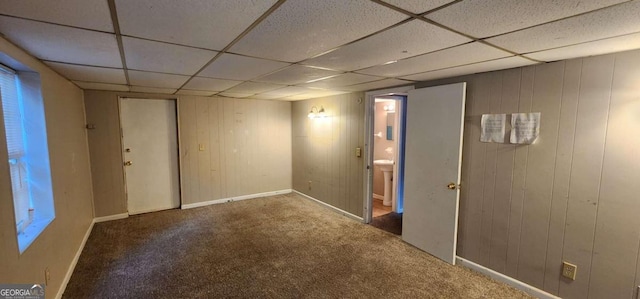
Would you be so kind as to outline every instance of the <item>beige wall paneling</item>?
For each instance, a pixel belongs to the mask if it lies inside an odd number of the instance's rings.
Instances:
[[[197,180],[198,168],[198,151],[196,123],[196,119],[192,116],[196,114],[196,103],[197,101],[195,97],[182,97],[178,100],[179,128],[180,141],[179,148],[180,146],[181,183],[181,200],[183,205],[194,203],[195,199],[199,198],[199,185]]]
[[[495,197],[496,174],[497,168],[497,155],[498,143],[487,143],[485,147],[485,166],[484,173],[485,181],[483,191],[482,214],[481,233],[480,258],[485,264],[489,264],[490,257],[492,226],[493,212]],[[489,96],[488,105],[489,109],[488,113],[492,114],[500,111],[502,96],[502,73],[497,72],[493,72],[486,75],[489,77]]]
[[[507,246],[509,223],[509,218],[511,194],[511,183],[513,176],[513,167],[516,147],[508,143],[508,137],[509,131],[506,131],[507,136],[505,144],[498,144],[497,153],[495,186],[491,235],[490,255],[488,264],[490,268],[503,273],[506,271]],[[502,96],[501,105],[498,113],[510,114],[518,110],[519,95],[521,76],[521,69],[513,69],[498,73],[502,76]]]
[[[294,102],[292,107],[293,137],[293,183],[294,189],[340,209],[361,217],[363,212],[363,157],[355,157],[355,147],[362,147],[364,142],[364,103],[358,103],[358,98],[364,98],[363,93],[354,93]],[[309,119],[307,115],[312,106],[324,107],[328,116],[324,119]],[[312,181],[310,189],[308,181]]]
[[[211,184],[212,179],[211,172],[211,158],[210,153],[216,150],[210,143],[210,131],[217,129],[218,128],[211,128],[209,116],[209,99],[198,97],[195,102],[196,137],[197,143],[196,148],[191,150],[197,152],[197,172],[198,192],[199,196],[195,201],[206,201],[218,199],[211,195],[213,187]]]
[[[232,197],[280,190],[291,189],[291,139],[290,102],[285,102],[190,96],[178,97],[179,131],[180,137],[181,199],[183,204],[190,204]],[[169,98],[173,96],[99,91],[86,91],[86,103],[103,101],[115,105],[119,96],[150,98]],[[93,160],[121,169],[122,157],[98,151]],[[119,131],[119,123],[106,122],[102,119],[117,118],[117,110],[102,110],[101,113],[109,115],[96,119],[98,129],[103,127]],[[113,197],[106,200],[105,206],[123,206],[127,212],[125,198]],[[123,181],[112,181],[108,183],[111,189],[123,188]],[[99,137],[91,141],[92,146],[98,146],[106,141]],[[99,205],[96,209],[97,214],[107,216],[110,210],[99,210]],[[109,140],[120,148],[119,134],[116,139]],[[201,143],[204,147],[202,151],[198,150]],[[245,121],[248,113],[250,121]],[[100,178],[106,177],[102,173]]]
[[[535,76],[531,112],[541,112],[540,129],[540,134],[535,144],[529,146],[524,201],[522,219],[519,266],[518,279],[539,288],[543,287],[546,252],[546,245],[548,237],[548,227],[554,171],[555,159],[562,94],[564,62],[558,62],[535,66]]]
[[[639,202],[640,186],[637,181],[640,176],[640,164],[637,157],[640,152],[640,141],[637,134],[640,129],[640,52],[635,51],[616,55],[613,77],[611,98],[605,144],[602,174],[595,226],[595,237],[593,247],[593,256],[588,298],[630,298],[635,295],[635,279],[640,231]]]
[[[124,176],[122,164],[122,152],[120,132],[120,126],[118,101],[113,99],[107,94],[95,91],[86,91],[84,104],[88,123],[95,125],[96,129],[88,130],[89,148],[91,158],[91,169],[93,180],[93,187],[95,216],[99,217],[127,213],[126,197],[124,185]],[[118,161],[121,163],[112,163]]]
[[[460,201],[466,206],[465,211],[465,245],[464,243],[465,256],[472,260],[480,260],[481,244],[482,209],[483,197],[484,175],[485,165],[486,143],[479,142],[480,138],[480,121],[482,114],[489,113],[490,78],[486,73],[477,77],[466,86],[473,90],[473,95],[469,97],[470,91],[467,92],[467,106],[472,106],[472,114],[465,116],[465,131],[470,129],[471,133],[471,140],[463,140],[463,155],[466,147],[468,156],[463,156],[463,169],[465,164],[469,164],[467,181],[460,184],[469,191],[461,190],[461,197]],[[409,105],[407,109],[412,109]]]
[[[528,155],[530,146],[524,145],[516,145],[514,161],[512,188],[512,194],[509,218],[509,233],[508,238],[506,274],[512,277],[518,277],[518,266],[520,254],[520,249],[522,221],[524,202]],[[531,112],[535,71],[535,66],[522,68],[520,91],[518,108],[518,112],[523,113]]]
[[[562,98],[559,120],[559,128],[557,142],[554,176],[552,195],[551,209],[548,228],[549,232],[546,253],[546,262],[544,280],[544,290],[553,294],[557,294],[559,289],[559,279],[561,275],[562,254],[569,189],[574,143],[574,137],[579,95],[582,64],[582,59],[565,61]]]
[[[21,255],[18,250],[14,219],[8,159],[0,159],[0,235],[2,239],[0,245],[0,280],[4,283],[24,283],[43,282],[44,268],[50,268],[51,279],[47,286],[47,293],[53,297],[58,291],[94,217],[93,207],[92,184],[82,90],[71,83],[28,54],[6,40],[0,37],[0,51],[27,66],[40,74],[41,86],[47,129],[52,184],[56,217]],[[3,123],[0,127],[0,156],[8,156]]]
[[[577,118],[573,159],[563,253],[564,259],[578,266],[576,281],[561,280],[559,292],[560,297],[575,298],[586,298],[588,294],[588,287],[591,270],[591,264],[599,189],[601,179],[603,158],[612,80],[614,65],[614,55],[589,57],[584,59],[581,78],[580,95]]]

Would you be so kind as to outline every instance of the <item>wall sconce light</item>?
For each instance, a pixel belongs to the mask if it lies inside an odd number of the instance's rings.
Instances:
[[[384,105],[384,110],[388,112],[394,112],[395,110],[395,106],[394,104]]]
[[[313,106],[310,111],[308,115],[308,116],[310,119],[319,118],[325,118],[326,116],[325,110],[322,105],[321,107],[318,111],[318,108],[315,106]]]

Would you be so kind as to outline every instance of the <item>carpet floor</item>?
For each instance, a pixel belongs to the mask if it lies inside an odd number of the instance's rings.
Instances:
[[[390,212],[390,213],[380,216],[373,218],[370,224],[375,227],[397,235],[402,235],[402,215],[394,212]]]
[[[171,210],[134,216],[125,219],[95,224],[64,294],[63,298],[529,298],[526,294],[468,269],[447,264],[403,242],[396,236],[337,214],[296,194],[283,195],[210,206],[187,210]]]

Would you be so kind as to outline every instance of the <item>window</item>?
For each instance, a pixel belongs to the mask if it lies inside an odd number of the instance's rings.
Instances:
[[[44,110],[40,89],[39,74],[30,72],[18,73],[0,64],[0,98],[2,105],[9,166],[13,197],[16,230],[19,248],[21,253],[27,248],[55,217],[52,192]]]

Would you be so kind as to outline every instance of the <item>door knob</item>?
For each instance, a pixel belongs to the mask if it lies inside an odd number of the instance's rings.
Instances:
[[[131,166],[133,164],[132,161],[127,161],[123,164],[126,166]]]
[[[459,187],[461,186],[456,184],[452,182],[448,184],[447,187],[448,189],[453,190],[461,188]]]

